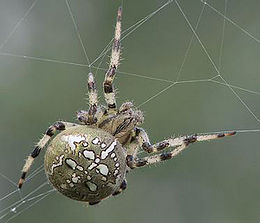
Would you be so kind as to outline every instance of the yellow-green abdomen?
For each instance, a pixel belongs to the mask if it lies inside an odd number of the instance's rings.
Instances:
[[[125,163],[126,154],[121,144],[111,135],[103,130],[86,126],[76,126],[63,131],[54,138],[48,147],[45,156],[45,170],[49,180],[54,187],[65,196],[75,200],[90,202],[97,202],[107,197],[115,192],[120,186],[125,177],[126,169],[126,161]]]

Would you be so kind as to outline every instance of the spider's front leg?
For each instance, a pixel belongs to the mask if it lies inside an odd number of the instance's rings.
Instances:
[[[88,82],[87,87],[88,85],[89,110],[87,111],[82,110],[77,112],[77,119],[82,123],[89,125],[95,124],[97,122],[97,118],[96,115],[97,111],[98,97],[95,79],[94,80],[94,75],[91,73],[89,73],[88,78]]]
[[[113,81],[116,73],[116,71],[119,65],[120,57],[120,47],[121,29],[121,25],[122,9],[121,6],[118,10],[116,27],[115,28],[114,40],[113,43],[111,55],[109,68],[106,73],[105,75],[105,79],[103,83],[104,96],[107,104],[108,109],[108,113],[116,113],[116,107],[115,90],[113,85]]]
[[[97,111],[98,97],[96,85],[96,83],[94,79],[94,77],[92,73],[89,73],[88,80],[88,87],[89,103],[88,118],[87,123],[92,124],[96,123],[97,122],[97,118],[95,116]]]
[[[22,170],[22,175],[18,183],[18,187],[21,188],[25,180],[26,175],[28,172],[33,163],[34,159],[40,154],[41,148],[42,150],[47,143],[48,143],[51,138],[57,131],[61,131],[77,125],[78,124],[73,123],[58,121],[49,127],[42,138],[41,139],[37,144],[36,146],[32,152],[28,157],[26,161]]]
[[[145,157],[140,159],[133,155],[128,155],[127,158],[127,164],[130,168],[141,167],[143,166],[152,164],[166,160],[171,159],[177,155],[186,148],[192,143],[211,140],[216,139],[222,138],[226,136],[231,136],[235,134],[236,132],[232,132],[212,134],[197,135],[197,134],[189,136],[184,136],[175,138],[171,138],[167,139],[155,144],[151,145],[149,141],[148,137],[146,133],[143,129],[138,128],[137,131],[136,137],[139,144],[143,149],[149,153],[159,152],[160,151],[167,148],[172,147],[173,149],[172,151],[166,152],[163,153]]]

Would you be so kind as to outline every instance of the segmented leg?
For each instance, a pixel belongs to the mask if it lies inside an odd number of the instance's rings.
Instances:
[[[21,188],[25,180],[26,175],[32,165],[34,160],[40,153],[41,149],[43,149],[46,144],[48,143],[51,138],[57,131],[61,131],[66,129],[77,125],[77,124],[59,121],[55,123],[48,128],[45,134],[42,138],[37,144],[33,151],[32,152],[28,157],[22,170],[22,175],[18,183],[18,187]]]
[[[215,134],[196,135],[188,136],[184,136],[176,138],[172,138],[165,140],[162,141],[153,145],[151,145],[147,136],[145,132],[141,131],[140,132],[138,141],[144,150],[145,150],[150,153],[153,152],[157,152],[162,150],[166,148],[172,147],[175,148],[171,151],[158,154],[151,156],[147,156],[143,158],[139,159],[134,157],[135,156],[129,155],[127,157],[127,164],[130,168],[141,167],[147,165],[153,164],[158,162],[170,159],[176,156],[177,155],[189,145],[189,144],[197,142],[211,140],[221,138],[227,136],[231,136],[235,134],[237,132],[231,132]]]
[[[127,182],[128,181],[124,180],[123,181],[120,186],[120,187],[117,191],[112,194],[114,196],[118,195],[119,194],[124,190],[125,190],[127,186]]]
[[[93,74],[91,73],[89,73],[88,80],[88,89],[89,101],[89,105],[88,118],[87,123],[91,125],[92,124],[96,123],[97,119],[96,119],[95,115],[97,111],[97,108],[98,98],[96,85]]]
[[[119,7],[117,17],[117,21],[115,29],[114,39],[112,49],[111,55],[109,68],[106,73],[105,75],[105,79],[103,85],[104,95],[108,108],[108,112],[111,113],[115,113],[116,111],[116,105],[115,92],[113,84],[114,76],[115,78],[116,69],[117,69],[119,65],[120,55],[120,47],[121,29],[121,25],[122,9],[123,8]]]

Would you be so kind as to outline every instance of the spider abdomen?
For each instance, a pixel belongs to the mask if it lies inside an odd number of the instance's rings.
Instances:
[[[45,156],[45,170],[50,182],[59,192],[68,197],[76,200],[90,202],[90,203],[97,202],[107,197],[117,191],[125,177],[126,169],[126,164],[125,160],[126,156],[125,151],[121,144],[110,134],[100,129],[83,126],[77,126],[68,129],[62,132],[55,137],[48,147]]]

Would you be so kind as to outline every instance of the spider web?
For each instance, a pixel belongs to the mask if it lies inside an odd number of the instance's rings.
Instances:
[[[118,100],[120,104],[127,99],[134,100],[136,106],[145,111],[146,121],[144,128],[149,129],[151,139],[157,141],[172,134],[209,133],[235,129],[239,135],[235,138],[218,143],[225,146],[233,140],[233,148],[239,145],[234,143],[237,139],[242,146],[247,146],[247,153],[253,153],[257,158],[257,138],[260,132],[259,76],[257,72],[258,66],[260,35],[256,22],[259,17],[251,11],[250,19],[246,16],[248,3],[235,2],[231,0],[215,1],[171,1],[154,1],[140,5],[135,1],[122,3],[124,10],[122,38],[123,52],[123,60],[118,72],[116,84],[120,91]],[[84,106],[82,100],[85,90],[86,74],[90,71],[95,72],[98,83],[102,83],[103,75],[107,67],[107,62],[111,47],[113,32],[111,28],[115,20],[116,3],[109,13],[100,5],[81,1],[61,1],[44,3],[40,0],[28,1],[1,3],[7,11],[2,20],[2,33],[0,41],[0,62],[2,67],[0,89],[3,96],[15,100],[2,102],[3,113],[12,117],[5,119],[1,118],[1,137],[9,136],[8,140],[2,138],[0,182],[0,222],[13,221],[28,209],[43,208],[42,200],[55,194],[55,190],[49,186],[43,172],[43,156],[37,160],[25,184],[23,191],[19,191],[16,186],[16,181],[19,177],[22,160],[32,147],[29,133],[40,132],[38,126],[42,126],[42,133],[47,126],[46,121],[62,118],[71,120],[71,112]],[[32,86],[20,96],[11,86],[19,84],[29,87],[22,82]],[[95,35],[99,25],[111,34],[106,37]],[[177,123],[175,127],[162,128],[162,134],[155,130],[159,126],[168,126],[170,123]],[[67,27],[56,32],[52,23]],[[111,26],[105,27],[101,20],[107,19],[111,20]],[[24,97],[29,97],[32,101],[26,102],[28,107],[22,107]],[[50,32],[43,35],[42,31],[47,25],[51,26]],[[24,125],[20,129],[13,134],[13,129],[21,123]],[[251,10],[260,5],[256,2],[251,2]],[[70,43],[74,48],[57,48]],[[91,11],[101,10],[101,18]],[[25,73],[40,71],[34,77]],[[52,88],[59,92],[55,95],[47,88]],[[74,101],[79,98],[71,107],[66,101]],[[35,100],[30,95],[39,91],[43,94],[36,93]],[[46,51],[41,45],[49,44]],[[59,85],[61,78],[66,85]],[[41,107],[49,107],[43,113]],[[30,35],[36,35],[35,39],[30,39]],[[30,113],[30,117],[19,114]],[[46,102],[46,98],[52,100],[52,103]],[[45,113],[51,110],[55,115]],[[236,153],[235,148],[228,154]],[[255,174],[259,167],[255,164]],[[60,17],[54,17],[57,11]],[[21,74],[15,70],[21,68]],[[22,117],[27,119],[20,123]],[[236,150],[242,153],[243,148]],[[227,152],[223,148],[222,155]],[[56,71],[59,77],[54,77]],[[249,160],[255,160],[250,156]],[[52,38],[57,35],[57,39]]]

